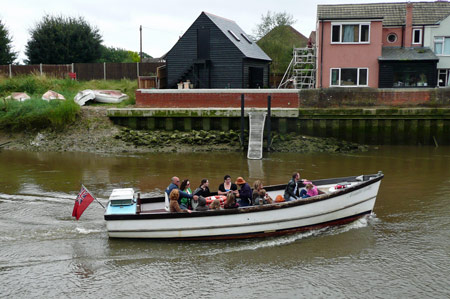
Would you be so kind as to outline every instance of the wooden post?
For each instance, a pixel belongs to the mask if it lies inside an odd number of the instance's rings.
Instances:
[[[9,77],[12,78],[12,66],[13,65],[9,64]]]
[[[103,63],[104,67],[104,80],[106,80],[106,62]]]
[[[267,128],[268,132],[267,139],[267,151],[270,151],[271,135],[271,95],[268,95],[267,112]]]
[[[42,63],[40,63],[40,76],[42,76]]]
[[[244,110],[245,106],[244,101],[244,94],[241,94],[241,144],[244,149],[244,129],[245,125]]]
[[[74,73],[74,63],[72,63],[71,66],[71,72]]]
[[[139,62],[137,62],[137,77],[139,81],[139,75],[140,77],[139,72],[140,74],[139,66]]]

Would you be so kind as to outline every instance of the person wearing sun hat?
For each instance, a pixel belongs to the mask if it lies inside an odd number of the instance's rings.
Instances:
[[[240,201],[239,202],[239,206],[242,207],[248,206],[252,205],[252,190],[250,186],[242,177],[238,177],[235,183],[240,187],[239,194]]]

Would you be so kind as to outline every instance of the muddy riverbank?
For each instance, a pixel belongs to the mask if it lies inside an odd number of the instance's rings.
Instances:
[[[197,152],[220,151],[241,151],[240,138],[240,132],[231,130],[226,132],[216,131],[206,131],[202,130],[186,132],[176,131],[138,131],[114,125],[106,115],[106,107],[83,107],[77,121],[69,127],[62,130],[47,129],[33,132],[23,132],[15,133],[0,131],[0,144],[7,142],[2,148],[15,150],[53,152],[86,152],[109,153],[135,153],[158,152]],[[274,134],[272,139],[271,150],[278,152],[328,152],[332,153],[366,151],[367,146],[339,140],[332,138],[319,138],[294,134]]]

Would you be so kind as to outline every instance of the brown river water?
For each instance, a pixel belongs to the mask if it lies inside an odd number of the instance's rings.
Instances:
[[[450,147],[396,147],[388,146],[367,152],[354,154],[310,154],[270,153],[261,161],[248,161],[243,153],[197,153],[114,156],[85,153],[41,153],[0,151],[0,298],[300,298],[450,298]],[[211,189],[216,190],[224,175],[241,176],[251,182],[261,178],[265,185],[285,183],[296,169],[300,171],[303,178],[314,179],[374,173],[382,169],[384,175],[373,215],[348,225],[275,238],[229,241],[193,242],[109,239],[106,233],[102,207],[94,201],[78,221],[71,217],[73,203],[82,183],[105,204],[113,188],[132,187],[146,195],[160,195],[173,175],[190,179],[194,188],[203,177],[209,178]]]

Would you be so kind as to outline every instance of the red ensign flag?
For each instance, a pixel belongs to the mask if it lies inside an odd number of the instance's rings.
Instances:
[[[75,203],[72,214],[73,217],[76,217],[77,221],[79,219],[84,211],[90,204],[94,199],[94,198],[84,186],[82,185],[80,192],[77,197],[75,201]]]

